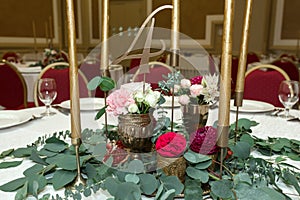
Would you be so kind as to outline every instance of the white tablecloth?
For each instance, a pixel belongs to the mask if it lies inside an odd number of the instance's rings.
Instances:
[[[70,117],[62,114],[56,111],[57,114],[53,116],[40,119],[36,119],[14,127],[0,130],[0,152],[12,148],[23,147],[37,140],[38,136],[43,136],[47,134],[51,134],[58,131],[70,130]],[[283,118],[268,116],[263,113],[259,114],[255,113],[240,113],[239,118],[247,118],[259,122],[259,125],[252,128],[253,134],[261,138],[274,137],[286,137],[292,139],[299,139],[300,122],[286,122]],[[21,165],[15,168],[3,169],[0,170],[0,185],[8,182],[12,180],[23,176],[23,171],[33,164],[28,160]],[[95,129],[101,127],[102,121],[94,121],[95,111],[81,111],[81,125],[82,129],[87,128]],[[218,114],[218,109],[209,110],[210,112],[207,125],[212,125],[217,118]],[[22,110],[18,112],[28,112],[31,114],[38,114],[44,111],[45,107],[38,107],[36,108],[31,108]],[[10,200],[14,198],[15,193],[9,193],[0,191],[0,199]],[[105,199],[110,195],[103,191],[90,197],[89,199]],[[46,190],[41,194],[48,193],[55,194],[55,192],[52,188],[52,186],[47,186]],[[175,121],[180,120],[181,116],[179,109],[175,109]],[[291,193],[295,193],[294,188],[286,188],[286,192]],[[231,122],[235,122],[235,113],[231,112]],[[292,114],[300,116],[300,111],[292,110]],[[294,165],[300,167],[300,162],[290,162]],[[63,195],[63,190],[55,191]],[[1,163],[4,160],[0,160]],[[145,197],[144,199],[149,199]],[[170,110],[168,110],[169,114]]]

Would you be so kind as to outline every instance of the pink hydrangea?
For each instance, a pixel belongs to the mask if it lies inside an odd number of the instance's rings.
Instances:
[[[198,153],[206,155],[210,155],[215,153],[218,151],[217,140],[217,130],[211,126],[206,126],[201,128],[200,128],[195,132],[191,134],[190,139],[190,149],[195,152]]]
[[[178,100],[181,105],[187,105],[190,101],[190,100],[189,96],[185,94],[186,95],[182,95],[178,97],[180,98]]]
[[[132,93],[127,90],[122,89],[118,89],[111,93],[107,98],[107,106],[108,104],[107,110],[108,112],[112,112],[114,115],[127,114],[128,112],[127,107],[131,104],[135,103],[135,102],[132,96]]]

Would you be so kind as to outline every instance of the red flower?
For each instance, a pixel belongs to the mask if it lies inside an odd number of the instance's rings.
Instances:
[[[156,142],[156,149],[158,153],[162,156],[167,157],[177,157],[182,155],[186,148],[186,141],[185,137],[181,134],[173,132],[167,132],[159,137]]]
[[[196,76],[190,79],[192,85],[199,84],[201,84],[203,77],[204,76]]]
[[[216,153],[218,150],[218,146],[216,145],[217,141],[217,130],[214,128],[210,126],[207,126],[200,128],[195,132],[191,134],[190,141],[190,149],[195,152],[198,153],[206,155],[210,155]]]

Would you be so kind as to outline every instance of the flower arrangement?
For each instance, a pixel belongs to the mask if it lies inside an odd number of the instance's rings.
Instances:
[[[43,58],[44,56],[42,63],[43,66],[47,66],[48,65],[55,62],[61,62],[65,61],[65,58],[63,56],[61,51],[55,49],[49,48],[45,48],[43,54]]]
[[[168,132],[159,136],[156,142],[155,146],[157,153],[164,157],[177,157],[181,156],[184,152],[186,148],[186,144],[187,144],[185,137],[181,134],[173,132]]]
[[[144,91],[139,89],[134,91],[128,90],[124,88],[121,88],[114,91],[107,97],[107,111],[114,114],[115,116],[123,114],[123,115],[128,113],[133,114],[144,114],[149,113],[150,108],[155,108],[158,104],[160,100],[161,96],[161,93],[157,91],[153,91],[150,86],[149,88]]]
[[[190,80],[185,78],[180,80],[180,84],[175,84],[174,87],[174,94],[179,96],[179,103],[183,105],[185,105],[189,104],[189,103],[202,105],[207,104],[213,103],[215,99],[219,96],[218,85],[218,79],[219,79],[218,75],[214,74],[213,75],[197,76],[193,78]]]

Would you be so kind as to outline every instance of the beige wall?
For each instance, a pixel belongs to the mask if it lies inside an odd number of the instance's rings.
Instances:
[[[52,8],[53,30],[54,37],[53,40],[54,47],[67,50],[67,35],[64,12],[65,8],[65,1],[50,0],[44,1],[44,5],[49,5],[36,8],[37,12],[32,11],[33,5],[36,5],[38,0],[27,0],[24,9],[19,9],[16,15],[9,17],[10,13],[6,12],[0,13],[0,26],[7,28],[0,31],[0,53],[10,50],[15,50],[21,52],[25,52],[32,51],[34,45],[33,41],[32,20],[36,21],[37,36],[38,38],[37,45],[40,51],[46,47],[45,21],[49,18],[49,9]],[[250,29],[249,50],[259,54],[282,50],[294,51],[297,47],[295,38],[300,29],[293,14],[298,10],[289,4],[298,3],[299,0],[253,0],[253,9]],[[182,32],[187,34],[200,42],[208,43],[203,45],[210,53],[221,54],[222,21],[220,17],[223,13],[224,0],[182,0],[181,27]],[[100,10],[101,0],[76,0],[76,18],[78,45],[78,52],[87,53],[100,42],[101,25]],[[149,4],[153,9],[162,4],[168,3],[172,0],[110,0],[111,12],[111,16],[110,33],[118,33],[118,27],[123,27],[123,31],[129,27],[133,28],[140,25],[146,17]],[[235,0],[235,6],[233,40],[233,54],[238,56],[241,41],[245,0]],[[171,10],[163,12],[156,16],[158,26],[170,27],[170,20]],[[281,18],[285,26],[278,26],[279,20],[274,20],[278,12],[277,5],[283,5]],[[0,3],[9,8],[21,1],[18,0],[0,0]],[[212,26],[210,30],[206,30],[206,16],[214,16],[210,22]],[[278,30],[282,31],[284,38],[279,37],[274,33]],[[18,18],[21,22],[22,26],[16,26],[14,21]],[[212,38],[209,42],[205,36],[207,31]],[[283,6],[288,3],[289,6]]]

